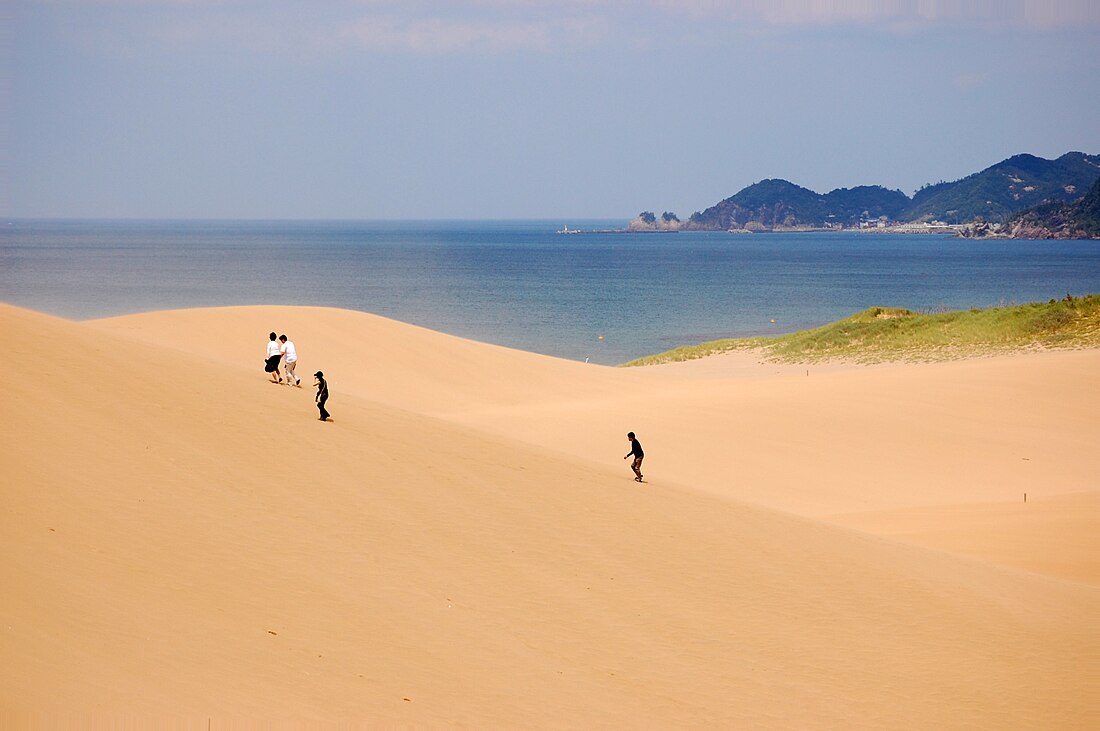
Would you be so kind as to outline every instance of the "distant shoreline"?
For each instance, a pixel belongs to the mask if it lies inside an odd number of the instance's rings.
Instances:
[[[894,226],[854,228],[810,227],[783,227],[752,229],[715,229],[693,228],[667,229],[631,229],[627,228],[607,229],[565,229],[554,232],[563,235],[580,235],[657,234],[702,233],[755,234],[799,233],[820,233],[843,234],[851,233],[868,234],[901,234],[952,236],[959,237],[963,227],[950,225],[940,226],[930,226],[914,224],[900,224]]]
[[[591,230],[577,229],[561,230],[554,232],[561,235],[596,234],[606,235],[609,234],[669,234],[680,233],[680,230],[632,230],[624,228],[622,229],[591,229]]]

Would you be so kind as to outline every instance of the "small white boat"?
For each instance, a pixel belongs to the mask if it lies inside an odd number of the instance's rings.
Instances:
[[[557,234],[579,234],[584,232],[579,229],[569,229],[568,225],[566,225],[560,230],[556,231]]]

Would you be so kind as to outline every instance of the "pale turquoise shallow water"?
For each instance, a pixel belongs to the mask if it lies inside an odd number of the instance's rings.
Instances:
[[[76,319],[162,309],[237,304],[309,304],[363,310],[468,338],[574,359],[614,364],[681,345],[718,338],[787,332],[823,324],[875,305],[927,310],[984,307],[1100,292],[1100,241],[972,241],[936,237],[843,233],[729,235],[724,233],[556,235],[563,222],[198,222],[14,221],[0,227],[0,300]],[[569,222],[570,227],[610,227],[621,222]]]

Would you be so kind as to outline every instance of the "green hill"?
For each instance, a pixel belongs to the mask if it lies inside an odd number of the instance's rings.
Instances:
[[[862,362],[950,360],[955,358],[1034,348],[1067,348],[1100,347],[1100,295],[1095,295],[1009,307],[930,314],[922,314],[903,309],[875,307],[822,327],[781,336],[721,340],[683,347],[628,362],[625,366],[639,366],[696,359],[737,349],[760,349],[767,360],[790,362],[815,362],[834,359]]]
[[[1069,204],[1059,201],[1050,201],[1016,214],[1010,218],[1006,225],[1009,235],[1015,238],[1043,239],[1048,238],[1100,238],[1100,179],[1099,177],[1083,198]]]
[[[767,179],[751,185],[701,212],[695,212],[681,228],[690,230],[767,229],[794,227],[856,226],[861,221],[884,217],[891,221],[923,221],[938,220],[949,223],[965,223],[980,218],[986,221],[1004,222],[1013,214],[1046,201],[1065,203],[1080,197],[1100,176],[1100,156],[1071,151],[1053,161],[1028,154],[1016,155],[960,180],[924,186],[910,199],[903,192],[878,186],[861,186],[837,189],[824,195],[781,179]]]
[[[1027,154],[1016,155],[958,181],[927,186],[915,193],[911,205],[902,212],[901,219],[911,221],[936,219],[951,223],[971,221],[979,217],[989,221],[1004,221],[1014,213],[1047,201],[1071,201],[1081,196],[1100,176],[1100,156],[1071,151],[1053,161]]]
[[[827,200],[832,214],[842,223],[854,225],[861,220],[870,220],[884,216],[894,221],[910,203],[910,199],[899,190],[892,190],[879,186],[858,186],[850,189],[844,188],[833,190],[825,196]]]
[[[909,203],[909,199],[900,191],[886,189],[880,186],[863,186],[835,190],[823,195],[781,179],[767,179],[746,187],[736,194],[701,212],[693,213],[684,228],[703,230],[722,230],[755,226],[766,228],[806,226],[820,227],[834,223],[857,225],[861,218],[877,218],[883,215],[893,219]]]

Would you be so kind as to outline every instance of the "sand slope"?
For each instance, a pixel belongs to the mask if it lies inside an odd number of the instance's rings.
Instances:
[[[560,360],[463,340],[361,313],[329,309],[276,307],[164,312],[97,321],[88,325],[238,367],[260,363],[267,331],[280,322],[298,343],[304,371],[325,370],[337,391],[495,431],[535,444],[601,462],[624,446],[625,424],[648,440],[651,463],[666,476],[715,493],[815,516],[905,506],[1023,499],[1021,494],[1049,495],[1096,490],[1100,464],[1094,415],[1100,404],[1100,350],[1068,352],[886,368],[832,370],[810,367],[768,379],[684,377],[693,366],[706,371],[708,362],[677,364],[686,368],[615,369]]]
[[[1085,492],[1051,497],[1030,498],[1028,502],[977,504],[958,504],[836,516],[829,519],[833,524],[850,526],[912,543],[950,551],[1034,572],[1100,585],[1100,492]]]
[[[266,384],[259,368],[263,335],[249,343],[247,366],[232,361],[234,312],[167,313],[153,328],[203,334],[181,349],[143,341],[134,325],[75,324],[2,305],[0,323],[17,376],[0,384],[4,420],[0,643],[0,707],[17,726],[42,713],[176,717],[198,724],[244,718],[517,727],[1090,728],[1097,724],[1100,589],[1001,568],[830,526],[668,480],[641,489],[625,477],[621,436],[605,439],[616,452],[611,464],[595,462],[562,437],[556,450],[538,446],[529,429],[511,433],[529,408],[546,433],[564,435],[549,388],[598,401],[606,390],[655,385],[662,376],[570,364],[459,341],[382,321],[377,331],[359,333],[371,358],[339,355],[362,319],[326,312],[248,311],[261,318],[319,322],[309,339],[295,334],[307,373],[321,364],[334,375],[333,425],[316,422],[310,393]],[[389,383],[378,383],[370,364],[387,363]]]
[[[1100,506],[1096,500],[1075,506],[1076,519],[1068,523],[1035,501],[1083,492],[1100,493],[1100,430],[1094,416],[1100,409],[1100,351],[1055,352],[947,363],[880,367],[758,366],[750,353],[642,369],[615,369],[564,361],[467,341],[361,313],[321,308],[255,307],[153,313],[98,321],[87,326],[136,340],[179,349],[239,369],[256,369],[269,330],[277,326],[297,340],[305,373],[324,368],[336,397],[355,395],[529,443],[540,451],[612,465],[626,452],[625,430],[636,430],[647,449],[646,473],[657,484],[676,484],[722,498],[750,502],[855,527],[1020,568],[1052,570],[1053,575],[1100,585],[1096,559]],[[911,510],[904,531],[875,518],[859,526],[851,515]],[[949,506],[966,505],[988,540],[972,532],[968,521],[951,521]],[[1017,546],[1022,530],[1041,553],[1021,562]],[[1032,500],[1023,524],[1013,515],[1027,492]]]

